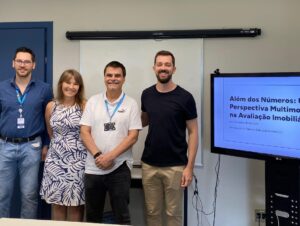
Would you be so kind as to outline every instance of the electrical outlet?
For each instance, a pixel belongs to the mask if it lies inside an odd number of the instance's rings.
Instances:
[[[265,222],[266,216],[265,210],[263,209],[255,209],[255,221],[257,222],[261,221],[259,222]]]

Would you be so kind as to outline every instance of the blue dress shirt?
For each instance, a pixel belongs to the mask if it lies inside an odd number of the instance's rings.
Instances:
[[[31,79],[30,83],[27,85],[26,89],[21,97],[26,96],[22,105],[22,114],[25,121],[25,128],[19,129],[17,127],[17,120],[20,116],[20,104],[18,100],[16,90],[18,88],[15,82],[15,76],[13,79],[7,80],[0,82],[0,134],[2,137],[17,138],[25,138],[37,135],[41,135],[43,140],[44,144],[49,142],[46,129],[44,116],[47,103],[53,98],[53,94],[52,89],[49,84],[37,80]]]

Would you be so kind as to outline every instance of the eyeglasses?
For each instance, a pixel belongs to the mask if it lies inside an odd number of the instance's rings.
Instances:
[[[13,61],[15,62],[15,63],[19,65],[22,65],[23,64],[27,66],[28,65],[32,64],[32,61],[28,60],[25,60],[23,61],[19,59]]]

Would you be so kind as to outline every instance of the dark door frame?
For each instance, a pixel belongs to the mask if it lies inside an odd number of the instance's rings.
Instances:
[[[44,22],[6,22],[0,23],[0,29],[2,30],[35,29],[42,29],[44,33],[44,42],[43,46],[45,55],[43,62],[45,70],[44,71],[43,80],[52,86],[53,78],[53,22],[49,21]],[[46,204],[43,200],[39,199],[38,206],[38,219],[51,219],[51,205]],[[12,206],[11,212],[11,216],[15,217],[19,217],[19,208],[17,203],[17,206]],[[41,162],[39,174],[39,180],[40,182],[42,177],[43,171],[43,162]],[[19,197],[15,196],[17,198],[13,201],[18,201]],[[14,192],[18,192],[18,189],[13,191]],[[15,183],[15,187],[16,185],[18,183]]]
[[[45,35],[46,40],[44,48],[45,52],[45,57],[44,61],[45,67],[45,73],[44,77],[45,79],[44,81],[48,83],[52,86],[53,78],[53,22],[49,21],[45,21],[47,22],[8,22],[0,23],[0,29],[26,29],[35,28],[44,29]]]

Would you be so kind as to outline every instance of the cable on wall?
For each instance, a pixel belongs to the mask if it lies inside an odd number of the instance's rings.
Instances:
[[[202,201],[199,195],[198,186],[198,181],[196,176],[194,175],[193,174],[194,180],[194,182],[192,202],[193,208],[196,210],[197,214],[197,226],[203,225],[202,219],[203,217],[202,215],[206,216],[205,217],[213,214],[213,226],[215,226],[216,213],[217,199],[217,195],[219,182],[220,180],[219,175],[220,169],[221,159],[220,155],[218,155],[218,159],[216,164],[215,166],[216,180],[214,190],[214,196],[213,205],[212,203],[213,208],[212,211],[208,212],[205,211],[203,207]],[[201,218],[199,214],[199,212],[201,214]]]

